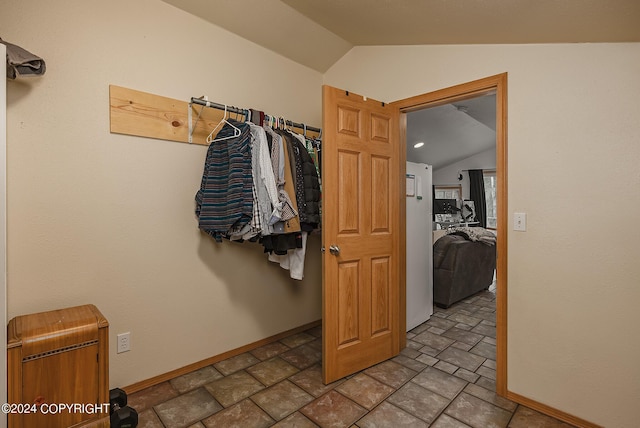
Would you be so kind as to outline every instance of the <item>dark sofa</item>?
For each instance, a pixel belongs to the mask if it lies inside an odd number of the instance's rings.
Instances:
[[[439,307],[447,308],[453,304],[489,287],[492,283],[496,266],[496,246],[476,241],[471,241],[462,236],[450,234],[443,236],[436,241],[433,247],[434,275],[434,303]]]

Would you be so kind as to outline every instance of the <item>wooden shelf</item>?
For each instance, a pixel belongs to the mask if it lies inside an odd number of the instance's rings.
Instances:
[[[121,134],[138,136],[184,143],[189,143],[189,102],[174,99],[113,85],[109,85],[110,111],[110,132]],[[195,104],[191,106],[191,121],[193,127],[192,144],[207,145],[206,138],[224,116],[224,110],[203,107]],[[310,137],[317,137],[318,133],[310,131],[306,133]],[[294,127],[298,131],[302,133],[303,129]],[[231,118],[235,118],[235,114],[231,114]],[[201,110],[200,118],[196,121]],[[238,116],[241,121],[242,116]]]

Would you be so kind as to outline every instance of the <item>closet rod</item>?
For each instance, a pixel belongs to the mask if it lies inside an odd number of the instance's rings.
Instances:
[[[216,108],[216,109],[225,110],[225,105],[205,100],[201,98],[197,98],[191,97],[191,103],[196,104],[207,107]],[[295,127],[301,129],[305,129],[309,131],[320,133],[322,129],[299,123],[293,122],[289,120],[284,120],[287,126]],[[230,106],[226,106],[226,111],[233,113],[247,115],[248,110],[234,107]]]

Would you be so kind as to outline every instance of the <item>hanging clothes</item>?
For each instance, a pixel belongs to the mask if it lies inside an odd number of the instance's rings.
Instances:
[[[315,166],[317,175],[319,179],[320,189],[322,188],[321,183],[321,151],[320,146],[321,142],[316,139],[306,139],[305,145],[309,154],[312,159]]]
[[[232,121],[233,125],[240,129],[241,133],[237,138],[222,139],[233,135],[235,130],[230,124],[225,124],[218,134],[216,138],[222,140],[213,142],[208,149],[200,188],[195,196],[196,206],[195,210],[199,223],[199,228],[213,237],[217,242],[221,242],[223,237],[228,235],[231,230],[241,228],[249,223],[253,216],[253,178],[251,166],[251,143],[250,128],[249,124]]]
[[[301,166],[301,162],[299,158],[299,153],[295,150],[292,136],[288,131],[280,130],[275,130],[282,138],[285,149],[285,155],[288,161],[285,165],[285,175],[287,167],[291,172],[291,186],[295,199],[295,203],[300,223],[305,222],[306,220],[306,214],[300,212],[300,208],[303,204],[304,200],[304,187]]]
[[[284,178],[281,194],[283,199],[287,201],[286,206],[290,208],[295,215],[288,219],[274,223],[274,234],[260,238],[266,253],[286,256],[288,251],[302,248],[303,243],[299,218],[296,197],[289,199],[289,194],[295,195],[295,191],[294,176],[292,172],[292,164],[289,154],[288,144],[281,132],[273,130],[272,149],[279,150],[278,163],[278,169]],[[295,168],[295,163],[293,163],[293,168]]]
[[[210,235],[219,243],[223,238],[235,241],[260,241],[269,260],[290,271],[290,277],[299,280],[304,278],[304,263],[308,233],[318,227],[320,222],[320,184],[317,166],[309,152],[305,138],[289,131],[275,130],[267,126],[259,126],[249,122],[243,123],[229,119],[208,147],[200,188],[195,197],[199,228]],[[239,136],[233,133],[239,129]]]
[[[301,280],[304,276],[304,262],[306,251],[306,245],[308,233],[317,227],[320,220],[319,207],[319,182],[313,162],[300,138],[304,141],[302,136],[288,131],[276,130],[276,133],[282,137],[286,148],[286,155],[289,159],[285,167],[289,166],[296,174],[292,174],[301,229],[301,246],[287,250],[286,254],[280,254],[275,251],[269,254],[269,260],[278,264],[283,268],[289,270],[291,278]]]
[[[284,222],[284,233],[293,232],[297,232],[301,231],[300,224],[300,220],[298,216],[298,208],[297,204],[294,177],[290,162],[296,162],[290,158],[290,154],[287,143],[284,137],[282,137],[283,147],[282,152],[284,156],[284,189],[287,195],[289,196],[293,211],[297,215]]]
[[[272,169],[276,182],[278,194],[277,217],[284,222],[296,216],[297,212],[294,208],[293,204],[287,192],[284,187],[285,181],[284,160],[285,162],[282,137],[271,128],[265,125],[263,128],[266,133],[268,141],[271,141],[271,155]],[[284,233],[284,223],[276,223],[273,228],[280,233]]]
[[[304,278],[304,263],[306,251],[306,246],[308,233],[303,231],[300,234],[301,243],[300,248],[290,250],[289,249],[285,255],[279,255],[275,253],[271,253],[268,257],[269,261],[276,263],[279,263],[280,267],[290,271],[290,276],[292,279],[301,280]]]
[[[309,154],[305,146],[306,142],[304,137],[298,134],[292,133],[295,140],[295,149],[298,153],[300,164],[299,166],[302,178],[303,196],[302,207],[299,202],[299,209],[301,220],[301,226],[303,230],[310,231],[317,229],[321,221],[320,214],[320,203],[321,197],[320,182],[316,166],[312,158]]]
[[[279,204],[276,182],[271,163],[271,158],[266,133],[264,129],[256,125],[250,124],[250,130],[252,138],[252,169],[254,185],[256,190],[254,197],[254,218],[259,217],[260,227],[254,230],[264,236],[269,235],[273,232],[273,224],[279,217]]]

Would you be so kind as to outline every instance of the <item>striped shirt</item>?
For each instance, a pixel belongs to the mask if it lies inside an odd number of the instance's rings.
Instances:
[[[201,186],[195,197],[199,228],[214,237],[218,242],[232,230],[237,230],[249,223],[253,215],[253,181],[251,167],[251,141],[249,124],[231,121],[241,132],[239,136],[220,140],[219,139],[232,136],[235,130],[230,124],[225,124],[209,147],[205,162]]]

